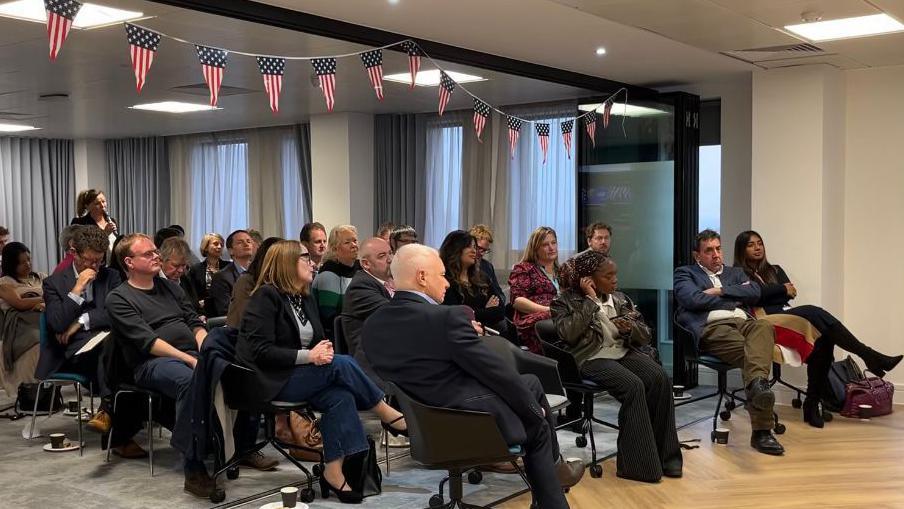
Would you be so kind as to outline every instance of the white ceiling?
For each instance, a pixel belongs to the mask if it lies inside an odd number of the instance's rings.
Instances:
[[[295,123],[326,111],[320,89],[312,86],[310,63],[304,61],[288,62],[278,116],[271,114],[257,65],[253,58],[230,54],[222,86],[243,88],[250,93],[229,96],[221,92],[218,111],[179,115],[132,110],[127,107],[140,102],[174,100],[207,103],[207,88],[201,88],[196,96],[173,88],[204,83],[194,47],[163,39],[141,96],[137,96],[124,29],[120,25],[90,30],[72,30],[56,62],[49,62],[46,29],[42,24],[0,17],[0,121],[35,125],[43,129],[27,133],[41,137],[96,138],[178,134]],[[143,12],[152,17],[138,23],[177,37],[236,50],[275,55],[318,55],[346,53],[368,49],[361,45],[230,19],[138,0],[106,0],[107,5]],[[421,86],[410,92],[407,85],[384,82],[385,101],[377,101],[359,58],[339,59],[335,111],[382,113],[436,111],[438,88]],[[591,91],[446,63],[445,68],[486,77],[489,81],[467,84],[468,89],[496,105],[546,101],[592,95]],[[407,58],[398,52],[384,52],[384,73],[408,72]],[[458,89],[446,110],[471,107],[471,99]],[[70,98],[60,101],[39,100],[40,94],[65,93]],[[425,61],[421,69],[432,67]]]

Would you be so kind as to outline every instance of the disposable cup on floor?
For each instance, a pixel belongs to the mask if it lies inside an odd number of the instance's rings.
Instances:
[[[725,428],[717,428],[714,432],[715,442],[721,445],[725,445],[728,443],[729,433],[729,429]]]

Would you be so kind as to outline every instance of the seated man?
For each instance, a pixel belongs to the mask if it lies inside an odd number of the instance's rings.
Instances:
[[[695,264],[679,267],[674,272],[674,294],[678,309],[677,320],[682,327],[691,332],[700,351],[712,355],[733,366],[741,368],[746,391],[747,405],[752,427],[751,446],[761,453],[780,456],[785,450],[772,434],[774,395],[768,383],[774,346],[774,329],[770,323],[754,318],[741,307],[755,304],[760,296],[759,288],[751,283],[742,269],[723,265],[720,236],[716,231],[706,229],[696,236],[694,248]]]
[[[392,256],[388,242],[378,237],[372,237],[363,243],[359,252],[359,259],[362,270],[358,271],[352,279],[345,293],[341,318],[349,356],[353,356],[361,367],[378,385],[383,386],[382,382],[369,365],[360,343],[361,331],[365,320],[375,311],[389,302],[394,292],[394,284],[390,268]]]
[[[415,229],[408,225],[398,225],[391,233],[389,242],[393,254],[395,254],[402,246],[414,243],[418,243],[418,235]]]
[[[59,236],[59,243],[60,247],[65,247],[64,256],[58,265],[53,269],[53,274],[57,274],[71,267],[75,256],[74,241],[75,232],[79,229],[84,228],[84,225],[69,225],[62,230]]]
[[[106,301],[114,337],[118,343],[127,369],[132,370],[135,384],[161,393],[176,401],[176,421],[183,410],[182,405],[188,394],[199,349],[208,333],[191,304],[179,286],[159,277],[161,266],[160,254],[150,238],[143,234],[133,234],[125,237],[118,245],[115,255],[128,275],[128,280],[110,293]],[[185,458],[184,465],[185,479],[184,490],[196,496],[207,499],[215,486],[201,461]]]
[[[256,251],[253,239],[246,230],[236,230],[229,235],[226,240],[226,246],[233,261],[216,273],[212,279],[208,297],[205,301],[206,317],[219,317],[227,314],[234,284],[238,277],[248,269]]]
[[[160,276],[180,286],[187,296],[198,314],[202,314],[204,310],[200,308],[199,300],[194,286],[190,280],[186,272],[190,266],[190,246],[180,237],[169,237],[159,247],[162,266]]]
[[[524,446],[526,471],[539,507],[546,509],[569,507],[561,488],[575,485],[583,475],[583,464],[562,461],[548,405],[538,379],[532,375],[520,375],[499,356],[483,343],[464,308],[460,306],[441,306],[448,283],[444,276],[444,266],[436,250],[422,245],[410,245],[399,249],[390,265],[397,289],[391,302],[374,312],[366,322],[362,331],[363,347],[372,366],[381,377],[396,384],[416,399],[428,405],[488,412],[495,416],[502,435],[509,444]]]
[[[612,228],[607,223],[597,222],[588,226],[585,230],[585,236],[588,247],[588,250],[593,250],[609,257],[611,245]]]
[[[325,227],[319,222],[305,223],[300,232],[300,242],[308,249],[314,268],[315,276],[323,262],[323,257],[327,248],[327,235]]]

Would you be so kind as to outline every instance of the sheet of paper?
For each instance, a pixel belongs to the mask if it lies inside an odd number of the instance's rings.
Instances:
[[[92,350],[104,340],[110,333],[110,331],[104,331],[99,333],[90,339],[75,355],[79,355]]]

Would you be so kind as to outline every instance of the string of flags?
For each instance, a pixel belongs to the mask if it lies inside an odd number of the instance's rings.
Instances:
[[[507,127],[511,155],[514,159],[516,146],[525,123],[534,125],[545,165],[548,153],[550,133],[550,123],[525,119],[510,115],[486,102],[457,82],[438,65],[415,41],[405,40],[378,48],[341,55],[309,57],[305,56],[282,56],[260,55],[208,46],[171,36],[131,23],[124,23],[136,85],[136,93],[141,93],[161,42],[164,38],[195,47],[203,75],[210,93],[210,106],[216,106],[230,53],[255,58],[261,74],[271,111],[276,115],[279,111],[279,101],[288,60],[308,60],[318,80],[328,111],[332,112],[336,101],[336,78],[339,59],[358,56],[378,99],[384,100],[383,75],[383,49],[397,47],[407,55],[411,80],[409,90],[413,89],[424,57],[440,70],[440,80],[438,90],[438,114],[442,116],[455,90],[459,88],[473,98],[473,121],[475,133],[479,143],[491,112],[495,111],[501,115]],[[56,60],[69,33],[72,23],[83,4],[75,0],[44,0],[47,17],[47,28],[50,60]],[[567,156],[570,160],[575,122],[582,122],[591,144],[595,148],[597,125],[597,111],[593,110],[561,122],[561,133]],[[624,92],[627,109],[627,89],[621,88],[607,98],[603,103],[602,123],[604,130],[609,125],[612,106],[617,95]]]

